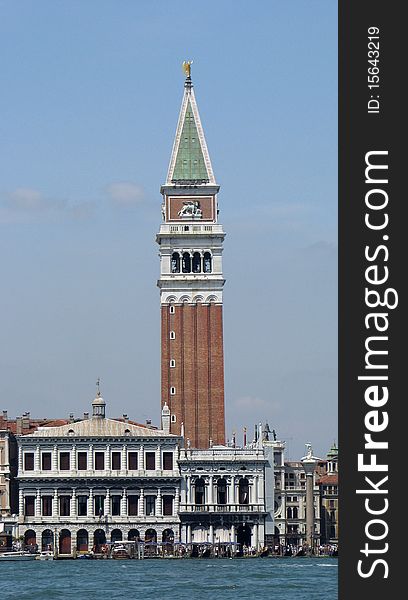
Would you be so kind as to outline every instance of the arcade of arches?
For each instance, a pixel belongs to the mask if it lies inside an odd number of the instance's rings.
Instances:
[[[84,553],[92,550],[97,553],[100,552],[102,547],[109,542],[126,541],[144,542],[146,544],[160,544],[173,545],[175,539],[175,535],[173,529],[167,528],[160,534],[153,528],[149,528],[143,533],[136,529],[130,529],[127,533],[118,528],[111,529],[107,532],[102,528],[98,528],[93,531],[89,531],[85,528],[79,529],[76,533],[64,528],[57,532],[50,529],[45,529],[41,532],[37,533],[32,529],[25,530],[24,539],[25,546],[37,546],[41,551],[54,550],[54,544],[57,543],[58,553],[62,555],[70,555],[74,553]]]

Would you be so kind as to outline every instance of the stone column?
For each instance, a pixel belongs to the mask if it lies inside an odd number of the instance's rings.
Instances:
[[[306,540],[309,547],[309,552],[313,554],[314,552],[314,473],[316,461],[312,455],[311,446],[308,455],[301,461],[306,474]]]
[[[88,454],[88,468],[89,470],[93,470],[94,468],[94,464],[93,449],[93,445],[91,444],[89,445]]]
[[[128,511],[127,510],[127,492],[126,488],[123,488],[122,496],[121,501],[121,516],[126,516]]]
[[[208,495],[208,504],[212,505],[213,503],[213,476],[211,475],[209,476]]]
[[[77,512],[76,493],[76,488],[73,488],[72,490],[71,503],[70,510],[71,516],[75,517],[77,516]]]
[[[41,515],[41,497],[40,490],[38,487],[36,491],[35,508],[35,515],[36,517],[40,517]]]
[[[138,512],[140,516],[144,516],[145,515],[144,496],[144,491],[143,487],[140,491],[139,504],[139,508]]]
[[[231,475],[231,480],[229,488],[229,504],[235,504],[235,476],[233,475]]]
[[[18,468],[19,474],[23,469],[23,461],[22,452],[22,448],[23,447],[19,446],[18,451]]]
[[[235,524],[232,524],[231,527],[231,542],[235,542],[236,535],[235,534]]]
[[[252,504],[258,504],[258,500],[259,500],[258,496],[259,476],[257,475],[255,475],[253,480],[252,491],[252,496],[250,500]]]
[[[213,524],[210,524],[209,527],[209,541],[212,545],[214,542],[214,529]]]
[[[87,508],[87,512],[89,516],[94,516],[94,507],[93,492],[93,488],[90,488],[89,491],[88,504]]]
[[[104,512],[106,516],[110,516],[111,514],[110,495],[110,490],[108,487],[106,491],[105,503]]]
[[[260,504],[264,504],[265,502],[265,494],[264,485],[263,476],[259,476],[261,477],[258,477],[258,488],[257,486],[258,492],[258,503]]]
[[[161,470],[162,468],[161,453],[161,449],[160,445],[158,445],[156,451],[156,470]]]
[[[105,471],[110,471],[111,467],[111,458],[110,445],[108,444],[105,451]]]
[[[175,492],[174,504],[173,513],[174,515],[178,515],[180,504],[180,494],[179,489],[177,486]]]
[[[75,443],[72,447],[71,452],[71,470],[76,471],[77,469],[77,454],[76,447]]]
[[[52,470],[54,471],[58,471],[58,450],[57,445],[54,445],[52,453]]]
[[[144,470],[144,463],[145,465],[144,456],[144,447],[145,446],[141,445],[139,451],[139,470]]]
[[[19,515],[22,516],[24,515],[24,500],[23,491],[20,487],[19,492]],[[21,448],[20,449],[21,451]]]
[[[191,526],[189,523],[187,526],[187,543],[191,543]]]
[[[191,486],[191,476],[189,475],[187,475],[185,481],[186,488],[185,491],[185,504],[190,504],[191,502],[191,492],[190,494]]]
[[[253,526],[253,544],[256,550],[258,550],[259,540],[258,529],[258,525],[256,522]]]
[[[59,515],[58,498],[58,489],[54,487],[53,502],[52,513],[53,517],[57,517]]]
[[[124,445],[122,446],[121,457],[121,470],[123,471],[127,470],[127,460],[126,449],[126,445]]]
[[[34,469],[35,471],[39,471],[40,469],[40,447],[41,446],[37,445],[35,450],[34,461]]]
[[[162,501],[161,490],[162,489],[158,488],[156,500],[156,515],[158,516],[162,516]]]

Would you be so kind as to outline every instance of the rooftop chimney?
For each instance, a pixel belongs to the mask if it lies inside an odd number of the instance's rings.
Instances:
[[[74,413],[70,413],[69,416],[69,421],[70,423],[74,422]]]
[[[24,412],[22,418],[22,428],[25,429],[29,429],[30,427],[30,412]]]
[[[8,414],[7,410],[3,410],[3,420],[5,420],[5,422],[8,418]]]
[[[84,421],[85,420],[89,419],[89,412],[84,412],[83,417]]]
[[[17,416],[16,419],[16,433],[17,435],[21,435],[22,433],[22,418],[21,416]]]

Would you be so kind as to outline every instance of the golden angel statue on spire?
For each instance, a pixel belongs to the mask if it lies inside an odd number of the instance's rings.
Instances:
[[[194,62],[192,61],[184,61],[182,65],[183,70],[187,78],[190,78],[191,76],[191,64]]]

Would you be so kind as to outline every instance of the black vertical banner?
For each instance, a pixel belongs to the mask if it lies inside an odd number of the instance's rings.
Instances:
[[[405,371],[408,377],[407,351],[403,345],[408,332],[406,315],[407,305],[403,284],[407,276],[407,252],[404,242],[408,237],[407,216],[408,197],[401,180],[408,172],[403,141],[407,138],[406,63],[407,24],[403,15],[404,3],[373,0],[339,0],[339,310],[340,524],[340,598],[384,599],[400,585],[404,595],[405,569],[397,565],[398,558],[406,560],[406,494],[401,491],[406,482],[404,466],[406,451],[402,446],[408,434],[402,431],[406,410]]]

